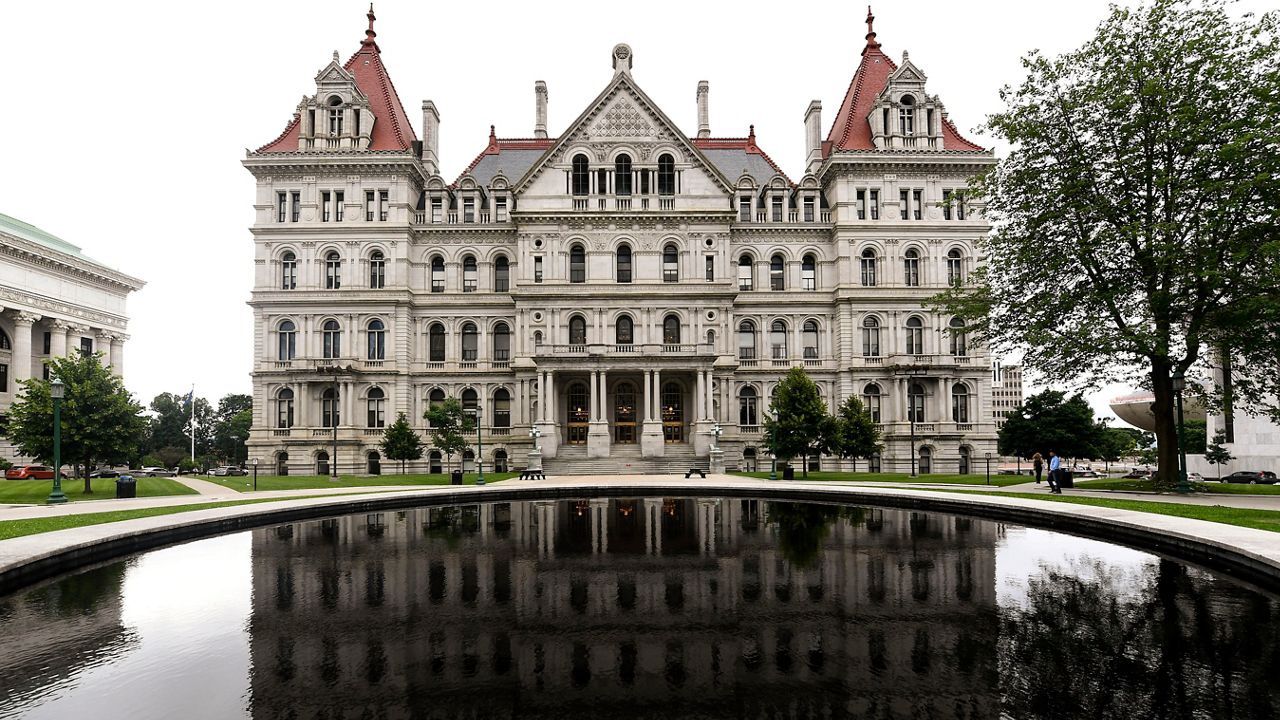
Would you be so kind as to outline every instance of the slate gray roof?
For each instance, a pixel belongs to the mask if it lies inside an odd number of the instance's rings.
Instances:
[[[500,153],[484,155],[472,169],[471,174],[479,185],[488,187],[491,181],[500,171],[510,184],[514,185],[543,154],[545,150],[509,149],[503,149]]]
[[[736,184],[744,168],[759,186],[763,186],[778,173],[762,155],[741,149],[702,149],[703,154],[715,165],[731,184]]]

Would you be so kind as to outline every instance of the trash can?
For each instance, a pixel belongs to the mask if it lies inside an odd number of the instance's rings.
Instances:
[[[451,472],[451,485],[463,485],[463,474],[461,470],[456,470]]]
[[[784,465],[782,479],[785,480],[794,480],[795,476],[795,471],[794,467],[789,463]]]
[[[116,480],[116,499],[136,498],[136,480],[131,475],[120,475]]]
[[[1060,488],[1074,488],[1074,481],[1072,471],[1065,469],[1060,470],[1058,480]]]

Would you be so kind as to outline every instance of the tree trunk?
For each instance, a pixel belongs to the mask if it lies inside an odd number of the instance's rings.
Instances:
[[[84,494],[92,494],[90,471],[91,463],[86,462],[83,475],[84,481]]]
[[[1151,407],[1155,422],[1155,433],[1157,444],[1157,464],[1156,477],[1165,482],[1176,482],[1178,478],[1179,458],[1175,394],[1172,387],[1171,368],[1167,360],[1157,358],[1153,363],[1151,375],[1154,400]]]

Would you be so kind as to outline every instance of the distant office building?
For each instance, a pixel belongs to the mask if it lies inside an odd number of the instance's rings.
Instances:
[[[1022,369],[1020,365],[1007,365],[995,360],[992,364],[991,405],[992,420],[997,430],[1003,426],[1006,416],[1023,402]]]

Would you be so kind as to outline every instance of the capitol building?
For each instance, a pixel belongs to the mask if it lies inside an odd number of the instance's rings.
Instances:
[[[378,472],[382,431],[404,412],[430,446],[424,410],[448,397],[481,412],[485,469],[524,467],[535,428],[547,472],[664,472],[706,466],[717,428],[728,468],[769,468],[761,434],[773,388],[792,367],[804,367],[832,409],[850,395],[860,396],[883,431],[884,452],[865,460],[815,459],[825,469],[908,471],[914,451],[920,472],[969,472],[995,445],[990,356],[925,301],[976,269],[978,243],[990,226],[963,190],[974,175],[994,166],[994,154],[961,136],[920,67],[884,53],[869,15],[866,42],[833,122],[824,125],[821,102],[802,108],[807,151],[801,176],[790,176],[765,152],[753,129],[743,138],[711,134],[709,84],[693,81],[699,126],[690,132],[676,126],[639,86],[643,55],[620,43],[599,69],[604,89],[557,133],[547,126],[548,86],[536,82],[531,137],[500,138],[490,128],[488,143],[456,179],[440,175],[441,111],[427,99],[416,129],[383,65],[371,11],[364,41],[345,63],[337,56],[315,76],[315,94],[304,96],[282,132],[242,161],[255,178],[254,417],[249,451],[277,473]],[[431,447],[412,470],[437,472],[447,460]]]

